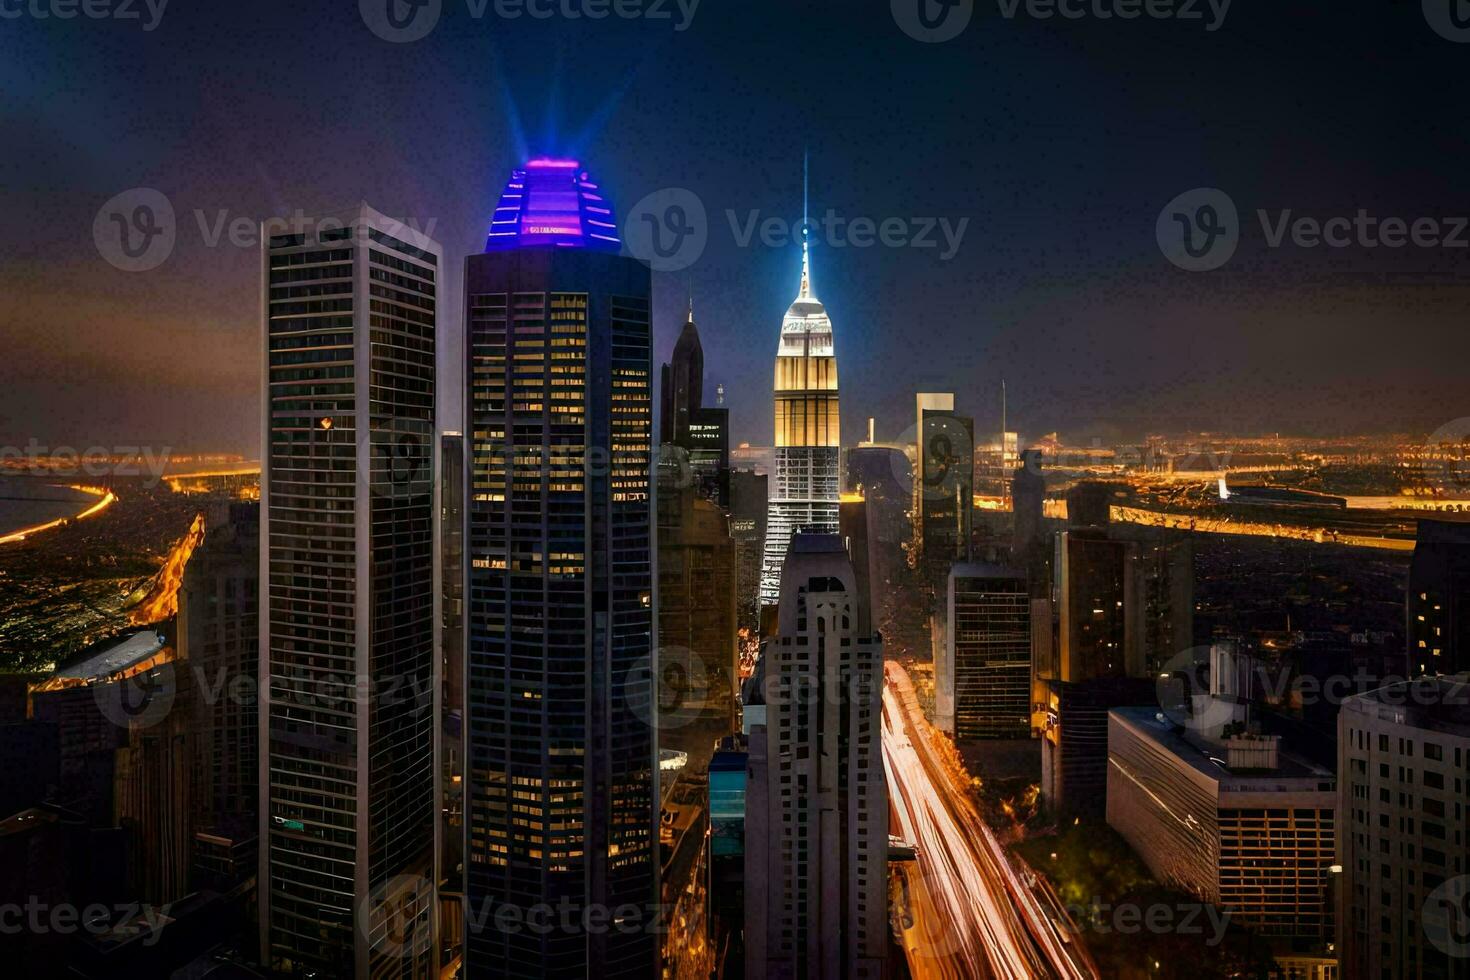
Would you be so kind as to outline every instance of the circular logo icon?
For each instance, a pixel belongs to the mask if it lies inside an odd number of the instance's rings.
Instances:
[[[709,230],[706,210],[700,198],[691,191],[683,188],[665,188],[647,195],[637,202],[624,218],[623,239],[629,252],[656,272],[671,272],[688,268],[698,261],[708,244]]]
[[[1431,489],[1459,492],[1470,488],[1470,417],[1463,417],[1451,421],[1441,426],[1427,437],[1425,445],[1426,458],[1425,477],[1432,484]]]
[[[677,646],[660,646],[656,650],[649,666],[637,666],[625,673],[621,687],[625,707],[652,728],[668,730],[686,727],[696,722],[705,710],[712,695],[712,683],[705,657],[690,649]]]
[[[442,12],[442,0],[359,0],[359,7],[362,18],[369,29],[380,39],[393,43],[410,43],[424,38],[436,27]]]
[[[919,472],[921,476],[920,494],[928,501],[954,500],[957,494],[973,491],[974,446],[972,428],[957,415],[935,414],[924,418],[922,437],[918,450],[922,455]]]
[[[373,470],[372,488],[375,495],[395,500],[431,499],[433,488],[433,442],[431,425],[427,421],[402,418],[391,418],[375,423],[372,442]],[[352,433],[344,433],[347,440],[352,438]]]
[[[1240,230],[1237,208],[1228,194],[1216,188],[1197,188],[1178,195],[1160,212],[1156,224],[1156,238],[1163,255],[1176,267],[1192,272],[1210,271],[1222,267],[1232,258],[1239,244]]]
[[[954,39],[966,30],[974,14],[974,0],[891,0],[891,12],[896,23],[909,37],[924,43],[942,43]]]
[[[356,910],[357,927],[373,953],[388,957],[405,958],[429,952],[430,906],[434,892],[428,879],[420,875],[405,874],[395,876],[372,889]]]
[[[169,662],[152,669],[118,681],[95,683],[91,685],[95,702],[103,716],[120,728],[148,728],[163,720],[171,710],[177,694],[177,679],[173,662]]]
[[[1171,723],[1198,733],[1216,733],[1235,718],[1232,702],[1211,698],[1211,646],[1197,646],[1181,651],[1164,664],[1156,681],[1156,694],[1162,713]]]
[[[156,268],[169,258],[175,245],[177,231],[174,211],[168,198],[159,191],[149,188],[134,188],[116,195],[103,205],[94,219],[93,231],[94,241],[100,255],[115,268],[128,272],[144,272]]]
[[[1443,38],[1456,43],[1470,43],[1470,0],[1422,0],[1422,8],[1425,19],[1431,28]]]
[[[1434,947],[1449,957],[1458,958],[1470,957],[1470,875],[1460,875],[1444,882],[1428,895],[1421,910],[1421,922],[1426,936]]]

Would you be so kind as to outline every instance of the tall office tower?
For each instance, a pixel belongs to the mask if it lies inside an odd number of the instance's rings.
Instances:
[[[1025,738],[1030,735],[1031,667],[1031,605],[1025,573],[989,564],[962,563],[952,566],[947,585],[947,625],[942,656],[936,663],[936,726],[960,739]]]
[[[1129,527],[1129,535],[1138,538],[1130,559],[1137,565],[1131,578],[1134,592],[1125,602],[1138,610],[1138,615],[1128,618],[1133,633],[1132,641],[1140,651],[1143,674],[1156,675],[1173,657],[1194,645],[1194,550],[1191,538],[1174,532]]]
[[[197,886],[227,892],[243,873],[253,876],[256,869],[243,867],[243,856],[258,855],[259,772],[258,707],[254,694],[258,672],[259,637],[260,509],[256,502],[236,502],[215,506],[205,518],[205,539],[189,558],[180,587],[177,623],[179,660],[205,688],[189,705],[194,743],[191,794],[194,880]]]
[[[1334,906],[1332,895],[1336,844],[1337,782],[1332,772],[1282,749],[1280,737],[1240,734],[1214,741],[1186,731],[1151,706],[1114,708],[1108,720],[1107,819],[1161,883],[1228,910],[1232,921],[1267,939],[1283,976],[1331,978]],[[1343,976],[1378,976],[1349,971]]]
[[[709,941],[715,950],[715,976],[744,977],[743,921],[744,917],[746,810],[748,751],[748,738],[740,733],[721,738],[709,764],[708,781],[710,854],[709,873],[710,919]]]
[[[1102,530],[1074,529],[1057,533],[1054,563],[1054,603],[1058,619],[1056,655],[1056,679],[1074,683],[1101,677],[1139,677],[1145,674],[1137,624],[1137,544],[1109,539]]]
[[[263,470],[261,479],[260,846],[259,898],[262,960],[271,971],[288,975],[428,977],[437,973],[434,904],[434,839],[438,796],[434,746],[438,645],[435,592],[435,344],[442,250],[428,238],[364,205],[313,226],[275,235],[270,221],[263,227]]]
[[[660,442],[664,444],[678,444],[680,435],[687,432],[692,420],[692,410],[703,407],[704,356],[700,337],[693,316],[693,306],[691,297],[687,318],[676,341],[670,362],[663,365],[661,371],[661,399]]]
[[[916,469],[914,483],[914,506],[915,538],[921,558],[939,568],[946,568],[950,562],[967,560],[970,556],[974,484],[974,452],[973,421],[954,412],[954,395],[947,393],[918,393],[917,398],[917,424]]]
[[[760,604],[759,591],[762,555],[766,531],[769,476],[738,468],[731,472],[731,492],[730,497],[731,533],[736,545],[737,581],[737,627],[758,631],[760,624]]]
[[[1035,564],[1044,564],[1044,557],[1047,551],[1043,537],[1043,515],[1046,489],[1045,480],[1042,474],[1042,453],[1038,450],[1027,450],[1021,453],[1021,462],[1014,472],[1010,490],[1014,520],[1012,551],[1013,562],[1024,563],[1029,571]],[[1036,561],[1039,554],[1041,562]]]
[[[728,516],[716,503],[700,496],[693,487],[679,485],[678,466],[660,461],[657,506],[658,528],[658,666],[661,683],[682,687],[679,701],[691,708],[702,702],[708,710],[722,709],[734,729],[734,695],[739,683],[739,659],[737,638],[736,553]]]
[[[1461,675],[1401,682],[1344,700],[1338,719],[1339,831],[1337,861],[1342,873],[1338,898],[1342,977],[1368,977],[1389,980],[1467,980],[1470,976],[1470,846],[1466,833],[1466,786],[1470,779],[1470,705],[1465,697],[1470,676]]]
[[[782,568],[792,535],[800,531],[836,533],[840,487],[840,434],[838,380],[832,324],[823,304],[816,298],[811,287],[809,233],[804,222],[802,271],[799,294],[784,317],[775,369],[775,468],[772,482],[761,586],[761,604],[776,605],[780,597]]]
[[[662,444],[678,446],[687,452],[689,475],[702,495],[728,509],[730,505],[730,460],[728,408],[703,406],[703,350],[694,320],[691,300],[687,320],[676,342],[671,362],[662,366],[661,387],[662,408],[660,426]]]
[[[464,604],[465,567],[464,558],[464,522],[465,462],[463,433],[445,431],[439,439],[440,466],[439,471],[440,544],[441,704],[438,718],[440,733],[440,776],[443,795],[438,840],[440,885],[445,891],[460,894],[463,872],[463,748],[465,619]]]
[[[1407,592],[1408,665],[1412,675],[1452,674],[1470,670],[1470,525],[1420,519]]]
[[[793,536],[781,579],[778,634],[765,651],[765,724],[751,727],[746,846],[746,977],[830,980],[883,977],[888,934],[886,887],[888,804],[880,733],[883,672],[881,639],[871,632],[868,597],[859,592],[853,564],[837,534],[803,534]]]
[[[557,929],[470,927],[464,952],[467,977],[647,977],[657,971],[657,937],[647,918],[658,901],[653,590],[651,276],[646,266],[621,255],[612,208],[577,161],[537,158],[514,172],[499,203],[484,252],[466,259],[467,585],[465,857],[467,909],[557,909]]]

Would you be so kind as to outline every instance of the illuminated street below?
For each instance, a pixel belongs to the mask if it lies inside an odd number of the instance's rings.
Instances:
[[[922,714],[906,671],[899,663],[886,663],[883,718],[883,746],[893,818],[892,831],[917,847],[919,872],[904,870],[914,927],[905,930],[903,943],[911,974],[916,977],[1093,978],[1098,975],[1076,937],[1078,931],[1061,910],[1024,884],[1002,846],[969,801],[960,764],[940,750],[938,737]]]

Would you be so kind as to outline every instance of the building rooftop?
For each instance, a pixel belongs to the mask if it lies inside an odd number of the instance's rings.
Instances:
[[[58,670],[53,676],[59,678],[91,679],[108,677],[156,654],[164,645],[164,639],[149,629],[134,634],[116,643],[105,646],[97,652],[74,664]]]
[[[1408,726],[1470,739],[1470,672],[1456,675],[1429,677],[1396,683],[1346,699],[1343,704],[1343,711],[1374,714],[1377,718]]]
[[[1227,749],[1225,745],[1210,742],[1186,730],[1182,731],[1156,707],[1124,707],[1111,709],[1109,714],[1125,724],[1135,733],[1148,739],[1186,765],[1218,784],[1221,791],[1299,791],[1307,789],[1331,788],[1335,777],[1331,771],[1284,750],[1279,753],[1279,767],[1271,770],[1249,770],[1233,771],[1226,765]]]
[[[531,159],[514,172],[506,185],[492,219],[484,251],[491,252],[542,246],[565,247],[616,253],[622,249],[612,205],[600,195],[598,186],[577,160],[544,158]]]

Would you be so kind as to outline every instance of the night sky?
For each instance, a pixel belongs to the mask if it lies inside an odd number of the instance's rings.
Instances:
[[[673,0],[666,20],[474,19],[466,0],[446,0],[437,28],[416,43],[392,44],[370,32],[355,0],[172,0],[151,32],[141,20],[0,18],[0,350],[0,445],[153,445],[256,453],[258,436],[259,253],[254,247],[207,241],[217,221],[339,209],[359,201],[432,227],[447,256],[441,383],[444,428],[458,428],[459,282],[464,254],[481,249],[490,213],[510,170],[528,152],[576,155],[599,180],[620,214],[660,188],[689,188],[708,211],[708,247],[689,270],[655,275],[657,358],[667,358],[683,318],[687,278],[692,280],[710,391],[724,383],[738,441],[770,444],[772,369],[781,317],[798,287],[799,249],[738,246],[728,216],[800,218],[802,153],[810,150],[814,215],[969,221],[957,255],[943,262],[938,249],[814,246],[814,282],[835,323],[845,442],[859,439],[869,414],[889,439],[911,424],[915,390],[955,390],[984,433],[998,427],[1000,379],[1008,381],[1012,424],[1031,438],[1055,429],[1078,441],[1202,429],[1323,434],[1429,430],[1469,412],[1466,248],[1269,247],[1255,213],[1442,219],[1470,215],[1470,120],[1461,103],[1470,49],[1438,35],[1417,2],[1237,0],[1217,31],[1202,21],[1007,18],[983,0],[966,32],[946,43],[921,44],[901,31],[886,0],[703,0],[686,31]],[[1222,188],[1240,209],[1240,248],[1224,268],[1192,274],[1169,264],[1156,241],[1155,222],[1170,199],[1197,186]],[[162,191],[177,214],[177,245],[159,268],[134,274],[109,266],[93,242],[93,219],[112,196],[139,186]]]

